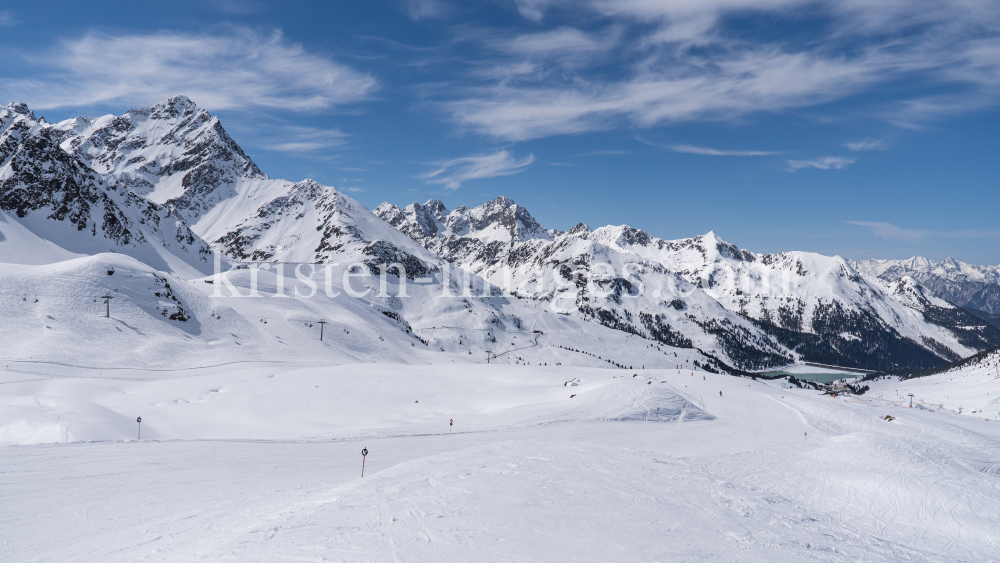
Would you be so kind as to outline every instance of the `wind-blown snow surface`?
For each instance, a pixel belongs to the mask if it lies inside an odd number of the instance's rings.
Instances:
[[[460,561],[559,560],[596,561],[996,561],[998,550],[1000,424],[948,413],[819,396],[817,392],[702,372],[645,369],[636,377],[618,370],[533,366],[356,364],[339,366],[260,363],[192,370],[99,370],[18,361],[0,371],[5,406],[0,409],[0,439],[9,444],[75,440],[99,441],[3,447],[0,471],[0,559],[7,561]],[[143,442],[133,440],[136,416],[143,416]],[[361,447],[369,450],[361,479]]]

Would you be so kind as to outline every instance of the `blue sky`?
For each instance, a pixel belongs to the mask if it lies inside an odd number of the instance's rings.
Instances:
[[[450,208],[477,205],[502,193],[527,207],[545,227],[565,229],[580,221],[595,226],[626,223],[664,238],[682,238],[714,230],[732,243],[756,251],[806,250],[855,258],[952,257],[972,263],[1000,264],[1000,2],[983,0],[467,0],[370,0],[363,2],[180,1],[165,3],[6,2],[0,8],[0,103],[23,101],[51,122],[78,115],[118,113],[182,93],[221,117],[226,128],[268,175],[296,180],[308,177],[341,188],[371,208],[385,200],[401,205],[438,197]]]

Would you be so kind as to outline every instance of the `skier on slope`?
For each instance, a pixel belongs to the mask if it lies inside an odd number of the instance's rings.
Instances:
[[[722,396],[722,392],[721,390],[719,391],[720,397]]]

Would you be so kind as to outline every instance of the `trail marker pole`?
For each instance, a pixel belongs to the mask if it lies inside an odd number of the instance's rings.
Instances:
[[[362,449],[363,460],[362,477],[363,479],[364,473],[365,459],[368,452],[367,448],[366,447]]]
[[[320,337],[321,343],[323,340],[323,336],[325,325],[328,322],[323,319],[322,319],[317,323],[321,325],[321,339]]]
[[[140,442],[141,440],[141,420],[142,422],[141,416],[137,417],[138,431],[137,438]]]
[[[110,300],[114,298],[114,296],[111,296],[109,292],[105,294],[107,295],[99,297],[105,300],[106,308],[106,318],[110,318]]]

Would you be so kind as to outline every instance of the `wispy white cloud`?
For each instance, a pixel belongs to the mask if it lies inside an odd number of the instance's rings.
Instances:
[[[457,189],[462,183],[470,180],[511,175],[522,171],[535,160],[533,154],[519,159],[514,157],[508,150],[501,150],[496,153],[465,157],[434,163],[438,168],[418,176],[429,183],[441,184],[450,189]]]
[[[584,61],[613,47],[618,41],[618,30],[614,29],[600,36],[587,33],[575,28],[563,26],[549,31],[526,34],[511,38],[495,38],[489,42],[490,47],[498,51],[533,58],[560,58]]]
[[[22,23],[15,13],[8,11],[0,11],[0,28],[9,27]]]
[[[923,129],[927,123],[956,115],[977,111],[994,106],[1000,96],[1000,83],[998,85],[984,88],[976,92],[972,92],[922,96],[898,102],[890,109],[884,113],[884,119],[902,128],[911,129]],[[1000,58],[1000,50],[996,55]]]
[[[761,156],[779,154],[775,152],[747,150],[742,151],[734,150],[719,150],[707,147],[699,146],[675,144],[670,146],[668,149],[674,152],[692,154],[711,156]]]
[[[806,168],[811,168],[823,170],[838,169],[842,169],[855,162],[856,159],[830,156],[809,160],[788,160],[789,171],[793,171]]]
[[[346,138],[350,136],[337,129],[323,129],[299,126],[285,126],[278,129],[278,134],[270,139],[267,148],[275,151],[295,153],[308,153],[340,147],[346,144]]]
[[[623,150],[596,150],[586,152],[576,155],[578,157],[596,156],[617,155],[624,155],[629,154],[629,151]]]
[[[540,22],[543,18],[547,9],[554,3],[553,0],[512,0],[521,16],[531,21]]]
[[[847,143],[842,146],[852,151],[884,150],[886,147],[886,143],[884,139],[865,139],[860,141]]]
[[[905,229],[890,223],[882,222],[850,221],[846,221],[846,223],[863,227],[870,229],[875,235],[887,240],[892,239],[914,244],[919,243],[934,231],[924,229],[918,230],[913,230]]]
[[[36,109],[85,106],[110,103],[144,105],[178,94],[186,94],[208,110],[274,108],[295,111],[316,111],[364,100],[378,87],[373,77],[326,57],[306,51],[301,45],[287,41],[279,31],[266,35],[241,27],[226,27],[216,32],[204,34],[158,33],[143,35],[113,35],[94,33],[63,42],[55,51],[36,56],[32,61],[39,69],[32,79],[9,80],[0,85],[0,98],[24,101]]]
[[[899,94],[869,107],[871,112],[899,125],[914,126],[943,113],[968,111],[1000,103],[1000,5],[986,0],[669,0],[512,0],[521,16],[536,22],[548,17],[549,11],[574,12],[575,21],[591,16],[587,32],[564,26],[502,42],[503,57],[483,60],[469,75],[487,82],[453,89],[459,95],[441,105],[461,126],[505,140],[523,140],[621,127],[648,127],[685,121],[737,119],[756,112],[781,112],[817,106],[864,92],[877,85],[919,80],[920,87],[896,89]],[[732,33],[726,19],[762,15],[778,20],[799,17],[805,12],[824,21],[823,32],[809,41],[759,39]],[[927,84],[944,87],[953,93],[929,98]],[[608,72],[607,61],[618,56],[617,72]],[[558,62],[562,56],[573,65]]]
[[[639,76],[622,81],[603,84],[577,77],[572,83],[561,86],[541,85],[537,87],[503,84],[471,91],[467,98],[448,103],[445,107],[458,123],[490,135],[511,140],[520,140],[612,128],[624,120],[640,127],[699,119],[716,119],[758,111],[773,111],[811,105],[836,99],[848,92],[856,92],[879,79],[878,67],[856,64],[839,58],[814,56],[809,54],[762,51],[742,54],[733,59],[715,61],[708,69],[683,65],[644,70]]]
[[[356,187],[349,187],[345,190],[349,192],[356,193],[364,192],[366,191],[364,188]]]
[[[450,5],[440,0],[402,0],[404,10],[411,19],[416,20],[441,17],[450,11]]]

